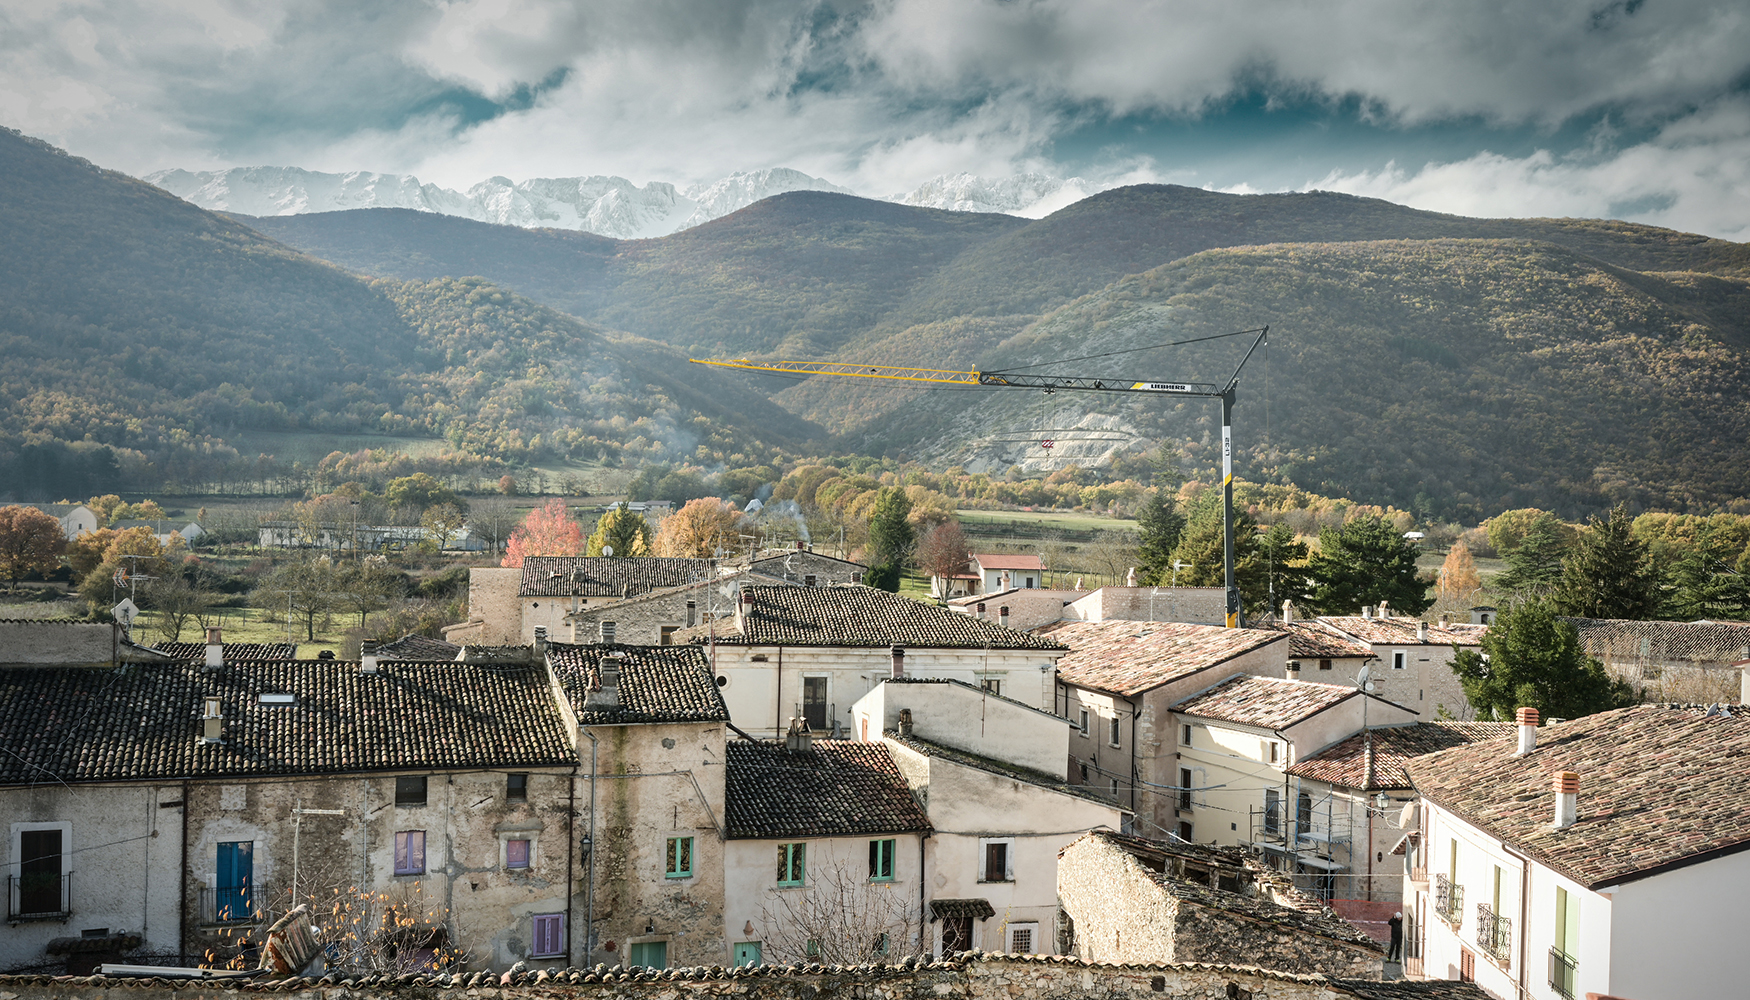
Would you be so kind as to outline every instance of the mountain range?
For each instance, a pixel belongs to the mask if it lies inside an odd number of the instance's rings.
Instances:
[[[415,176],[366,172],[330,173],[285,167],[258,166],[198,172],[175,169],[148,174],[144,179],[204,209],[253,216],[281,216],[367,208],[403,208],[511,226],[573,230],[625,240],[662,237],[723,216],[774,195],[792,191],[850,191],[788,167],[738,173],[680,190],[670,183],[652,181],[641,187],[623,177],[603,176],[531,179],[519,182],[496,176],[460,191],[420,182]],[[1094,187],[1084,180],[1029,173],[993,180],[963,173],[936,178],[909,192],[884,199],[911,206],[1040,217],[1094,192]]]

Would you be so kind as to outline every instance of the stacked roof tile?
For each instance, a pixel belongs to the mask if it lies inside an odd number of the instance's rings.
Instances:
[[[0,785],[95,781],[575,764],[577,760],[542,668],[492,668],[453,664],[392,664],[374,675],[361,675],[357,662],[330,660],[234,662],[211,672],[194,663],[113,669],[14,669],[0,672],[0,729],[11,752],[0,756]],[[223,721],[221,742],[201,740],[204,699],[217,697]],[[292,694],[291,704],[261,704],[262,693]]]
[[[738,741],[727,744],[726,805],[727,836],[734,839],[855,835],[927,831],[930,824],[884,744],[847,741],[814,740],[808,752],[792,752],[782,743]]]
[[[1371,647],[1348,637],[1319,621],[1274,622],[1269,628],[1288,634],[1290,641],[1290,656],[1302,659],[1332,659],[1369,657],[1373,655]]]
[[[1072,651],[1058,662],[1058,677],[1065,683],[1132,696],[1193,674],[1286,638],[1281,632],[1257,629],[1238,629],[1174,622],[1141,622],[1121,620],[1093,622],[1067,621],[1041,627],[1037,634],[1069,646]]]
[[[548,662],[574,713],[583,725],[610,725],[728,721],[729,715],[702,649],[695,646],[641,646],[614,644],[582,645],[555,643],[548,647]],[[618,707],[593,707],[588,704],[591,691],[600,689],[602,666],[618,668]]]
[[[1304,758],[1289,768],[1290,774],[1362,791],[1385,789],[1409,789],[1411,785],[1406,766],[1412,758],[1482,741],[1512,736],[1516,729],[1515,723],[1431,721],[1386,728],[1378,728],[1354,735],[1312,756]]]
[[[524,559],[519,596],[633,597],[660,588],[677,586],[714,578],[717,573],[711,559],[644,557],[529,556]]]
[[[463,647],[445,641],[415,634],[409,634],[392,641],[379,644],[377,650],[378,659],[421,661],[447,661],[456,659]]]
[[[1358,616],[1320,616],[1318,622],[1360,642],[1376,645],[1401,645],[1478,646],[1487,630],[1487,626],[1456,623],[1445,625],[1425,623],[1418,619],[1409,617],[1370,618]],[[1426,624],[1426,640],[1419,638],[1419,627]]]
[[[743,588],[742,595],[753,598],[740,617],[714,622],[717,643],[756,645],[936,648],[1061,650],[1063,646],[1052,639],[1012,629],[870,587],[853,585],[820,588],[759,586]],[[677,633],[677,641],[708,642],[711,626],[703,625]]]
[[[226,661],[263,660],[290,660],[296,657],[296,645],[292,643],[222,643],[222,655]],[[163,642],[150,647],[175,659],[204,660],[206,647],[205,643],[189,642]]]
[[[1322,683],[1240,675],[1175,705],[1174,711],[1185,715],[1271,729],[1280,729],[1297,723],[1360,693],[1356,688]]]
[[[1425,798],[1588,888],[1598,889],[1721,854],[1750,849],[1750,785],[1745,782],[1745,761],[1750,758],[1750,716],[1742,709],[1694,709],[1638,705],[1539,728],[1536,749],[1524,757],[1514,755],[1515,744],[1487,741],[1411,760],[1406,767],[1415,788]],[[1553,775],[1568,770],[1580,774],[1577,823],[1559,830],[1553,826]]]

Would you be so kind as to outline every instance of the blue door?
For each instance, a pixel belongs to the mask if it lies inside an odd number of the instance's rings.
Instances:
[[[754,966],[762,965],[762,943],[757,941],[743,942],[734,944],[733,959],[735,967]]]
[[[253,884],[253,842],[229,842],[217,844],[217,879],[214,914],[217,921],[248,920],[253,914],[251,895]]]

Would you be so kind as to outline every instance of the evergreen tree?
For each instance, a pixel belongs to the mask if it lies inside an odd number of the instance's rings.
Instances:
[[[1552,603],[1559,614],[1580,618],[1649,620],[1656,617],[1663,601],[1661,575],[1651,557],[1648,545],[1632,534],[1633,519],[1624,504],[1616,506],[1607,519],[1594,516],[1563,564],[1563,573]]]
[[[1413,616],[1418,615],[1433,603],[1416,568],[1418,550],[1414,543],[1402,537],[1393,525],[1375,514],[1352,519],[1340,528],[1326,528],[1320,532],[1320,551],[1312,557],[1309,567],[1313,583],[1312,604],[1325,614],[1354,614],[1358,608],[1387,602],[1391,608]]]
[[[1282,600],[1303,601],[1307,593],[1306,545],[1298,540],[1288,526],[1280,523],[1263,532],[1254,517],[1244,510],[1234,513],[1235,583],[1240,592],[1245,620],[1255,620],[1267,612],[1279,611]],[[1193,504],[1173,559],[1190,565],[1177,574],[1178,586],[1225,587],[1224,542],[1222,527],[1223,499],[1218,491],[1208,491]],[[1164,585],[1172,579],[1170,560],[1165,574],[1157,582]]]
[[[1543,513],[1531,523],[1516,548],[1504,553],[1509,569],[1496,581],[1495,588],[1510,593],[1526,592],[1545,593],[1551,591],[1563,577],[1563,561],[1569,550],[1569,541],[1565,527],[1553,514]]]
[[[586,541],[585,554],[589,556],[602,556],[604,547],[611,547],[613,557],[648,556],[652,554],[652,541],[647,521],[642,514],[631,511],[625,503],[611,508],[602,516]]]
[[[1137,558],[1140,583],[1147,585],[1167,585],[1171,580],[1174,553],[1184,534],[1187,522],[1184,514],[1179,510],[1176,497],[1166,489],[1157,489],[1144,497],[1138,516],[1139,534]]]
[[[1673,588],[1663,609],[1667,616],[1678,620],[1691,621],[1706,619],[1735,621],[1750,618],[1750,554],[1740,559],[1735,567],[1728,562],[1729,552],[1723,552],[1714,539],[1704,536],[1678,560],[1671,574]]]
[[[1600,662],[1586,655],[1574,625],[1560,620],[1549,602],[1530,597],[1502,611],[1482,640],[1480,652],[1467,648],[1456,653],[1452,667],[1479,719],[1510,720],[1518,707],[1533,707],[1547,718],[1573,718],[1633,704],[1637,698],[1627,683],[1610,677]]]
[[[882,490],[874,504],[869,524],[868,561],[872,569],[866,578],[870,585],[897,593],[901,568],[912,553],[914,530],[908,519],[911,511],[911,503],[904,488],[893,487]]]

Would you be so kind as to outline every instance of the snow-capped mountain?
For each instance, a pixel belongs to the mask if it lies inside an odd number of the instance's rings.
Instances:
[[[686,196],[698,206],[681,228],[687,228],[733,212],[776,194],[800,190],[813,190],[849,194],[855,193],[825,181],[789,168],[776,168],[751,172],[737,172],[708,185],[697,185],[687,190]]]
[[[208,210],[260,216],[287,215],[372,207],[393,207],[452,214],[470,215],[467,196],[435,185],[421,184],[416,177],[365,172],[325,173],[287,167],[243,167],[211,172],[196,172],[174,169],[148,175],[145,180]]]
[[[1079,177],[1066,179],[1038,173],[1023,173],[1000,179],[989,179],[967,173],[940,176],[907,193],[889,196],[887,200],[909,205],[959,211],[1009,214],[1029,218],[1041,218],[1097,192],[1098,188]]]

